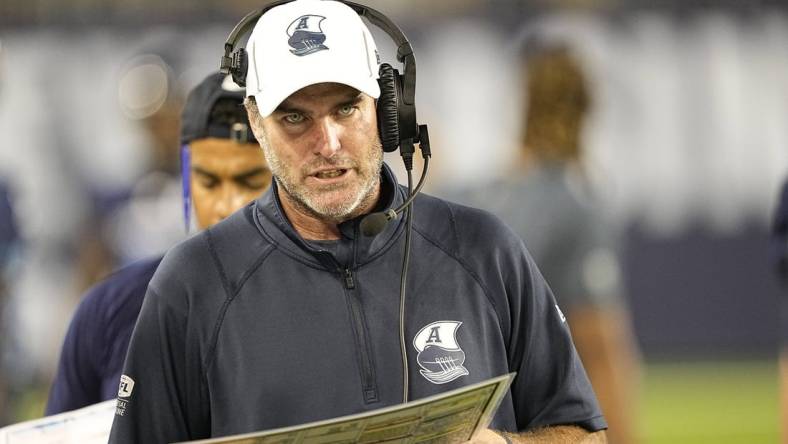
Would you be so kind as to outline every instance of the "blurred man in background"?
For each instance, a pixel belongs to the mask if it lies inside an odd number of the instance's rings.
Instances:
[[[780,331],[779,373],[780,377],[780,420],[783,444],[788,444],[788,181],[787,179],[782,188],[774,218],[772,248],[772,255],[778,277],[784,291],[783,297],[778,302],[780,309],[780,321],[779,325]]]
[[[178,118],[185,97],[177,57],[167,55],[162,39],[150,32],[141,46],[130,40],[126,51],[114,51],[112,57],[106,57],[88,74],[74,71],[71,63],[58,64],[58,73],[68,88],[56,93],[48,80],[26,71],[4,70],[0,108],[0,120],[4,142],[0,147],[0,169],[14,191],[14,205],[18,218],[19,236],[24,239],[9,286],[4,327],[14,333],[3,337],[7,347],[2,359],[9,381],[11,413],[5,423],[39,416],[45,407],[48,389],[56,370],[59,342],[51,338],[62,338],[80,295],[118,266],[165,252],[166,248],[185,237],[177,207],[181,198],[178,162]],[[48,47],[34,56],[52,60],[72,60],[68,42],[56,49],[46,43],[4,44],[2,53],[12,65],[31,66],[28,47]],[[44,39],[59,44],[70,39],[63,35],[52,35]],[[73,44],[75,52],[84,51],[91,38]],[[157,153],[169,145],[168,167]],[[47,202],[47,211],[40,211],[41,202]],[[84,120],[86,114],[97,118]]]
[[[220,221],[261,194],[270,185],[271,174],[250,129],[243,103],[244,91],[218,72],[208,77],[192,91],[183,111],[180,138],[183,147],[184,173],[191,183],[184,183],[187,221],[190,195],[193,200],[197,224],[201,228],[206,228]],[[49,415],[71,410],[114,398],[130,337],[149,281],[162,257],[156,257],[134,263],[116,272],[87,293],[74,316],[65,339],[46,411]]]
[[[18,232],[14,215],[9,188],[0,177],[0,339],[0,357],[5,354],[10,343],[4,339],[11,337],[12,333],[6,321],[7,314],[5,309],[8,302],[8,282],[9,274],[8,269],[18,242]],[[7,369],[4,364],[4,360],[0,358],[0,424],[11,419],[11,414],[9,410],[8,393],[9,388],[8,383]]]
[[[491,210],[520,234],[552,289],[569,322],[575,343],[609,424],[608,437],[610,443],[629,444],[637,442],[635,430],[639,360],[621,284],[615,237],[601,213],[602,209],[594,197],[583,171],[582,129],[591,105],[587,81],[580,64],[566,46],[532,41],[525,46],[523,86],[526,109],[519,163],[511,175],[503,181],[467,192],[472,204]]]

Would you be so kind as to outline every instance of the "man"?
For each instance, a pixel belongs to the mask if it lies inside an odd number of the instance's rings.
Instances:
[[[191,182],[192,196],[198,227],[205,228],[215,224],[258,196],[269,186],[271,175],[261,152],[252,140],[243,103],[243,90],[219,73],[206,77],[191,93],[182,114],[181,143],[188,146],[191,159]],[[148,283],[162,258],[158,257],[132,264],[116,272],[89,291],[77,309],[65,339],[46,410],[47,415],[64,412],[114,398],[129,341]]]
[[[402,204],[406,193],[383,162],[374,102],[378,95],[376,49],[370,33],[353,9],[334,1],[297,0],[271,9],[261,17],[248,41],[247,107],[253,129],[276,180],[270,190],[244,210],[170,250],[151,281],[124,367],[110,443],[167,442],[227,435],[288,426],[386,407],[403,401],[403,366],[400,351],[398,292],[406,223],[395,218],[375,237],[361,236],[359,224],[363,215]],[[514,371],[519,372],[492,423],[476,442],[603,442],[605,424],[563,319],[547,286],[518,238],[490,214],[422,195],[415,200],[411,260],[404,320],[409,374],[408,399],[414,400]],[[320,38],[306,46],[292,47],[287,30],[310,18],[318,16]],[[450,372],[434,369],[421,351],[450,351],[459,365]],[[416,348],[418,335],[428,347]]]
[[[637,442],[636,424],[639,360],[626,302],[623,297],[615,235],[602,216],[600,203],[596,201],[583,171],[583,153],[582,130],[591,107],[592,98],[583,68],[571,50],[562,43],[549,43],[531,40],[524,49],[522,78],[526,112],[523,127],[522,147],[516,169],[504,180],[464,193],[470,202],[497,214],[522,237],[566,314],[578,352],[587,371],[609,425],[607,435],[611,443],[633,444]]]

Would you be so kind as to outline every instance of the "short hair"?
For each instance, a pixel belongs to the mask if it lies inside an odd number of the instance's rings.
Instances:
[[[250,123],[255,126],[259,127],[261,123],[261,117],[257,106],[256,101],[254,96],[248,96],[244,101],[244,105],[246,109]]]

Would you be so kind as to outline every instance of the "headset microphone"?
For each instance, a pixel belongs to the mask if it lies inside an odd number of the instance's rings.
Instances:
[[[385,228],[388,222],[395,219],[404,211],[409,207],[424,185],[428,170],[431,153],[428,130],[426,125],[419,125],[419,145],[424,161],[424,165],[422,170],[422,174],[414,191],[409,190],[409,196],[400,206],[395,209],[390,208],[382,212],[371,213],[363,218],[360,224],[361,233],[370,237],[380,234]],[[406,160],[406,169],[409,175],[412,168],[412,158]],[[403,153],[403,157],[407,156]]]
[[[365,236],[372,237],[377,235],[382,232],[389,221],[394,219],[399,215],[394,209],[389,209],[384,212],[378,212],[367,215],[361,222],[360,227],[362,232]]]

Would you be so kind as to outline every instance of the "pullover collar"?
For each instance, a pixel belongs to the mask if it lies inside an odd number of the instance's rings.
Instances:
[[[312,266],[338,271],[357,268],[373,260],[390,248],[404,229],[404,216],[389,222],[383,232],[373,237],[368,237],[361,234],[359,224],[366,214],[346,221],[339,225],[341,238],[337,240],[336,248],[330,250],[322,248],[318,243],[305,240],[299,235],[285,215],[278,197],[276,179],[271,186],[253,205],[253,217],[258,229],[285,253],[307,263]],[[372,213],[399,206],[405,199],[406,190],[398,184],[395,175],[384,162],[381,172],[381,187],[379,200]],[[337,257],[336,252],[347,251]]]

